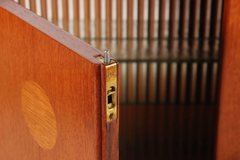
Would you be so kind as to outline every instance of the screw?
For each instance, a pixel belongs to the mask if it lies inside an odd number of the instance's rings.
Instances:
[[[109,116],[110,119],[113,119],[114,117],[114,113],[111,113]]]

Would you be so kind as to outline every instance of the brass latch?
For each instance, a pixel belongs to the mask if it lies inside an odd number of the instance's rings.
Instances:
[[[117,88],[117,64],[115,61],[111,60],[110,59],[110,52],[109,50],[105,50],[104,55],[104,57],[102,56],[101,55],[96,57],[98,59],[103,63],[106,68],[106,118],[107,122],[111,122],[117,119],[117,114],[118,116],[117,109]]]

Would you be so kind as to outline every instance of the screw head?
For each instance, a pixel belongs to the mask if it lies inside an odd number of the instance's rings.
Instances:
[[[111,113],[109,116],[110,119],[113,119],[115,115],[113,114],[115,113]]]

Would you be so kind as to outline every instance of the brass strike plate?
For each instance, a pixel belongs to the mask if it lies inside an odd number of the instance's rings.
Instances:
[[[108,123],[113,121],[117,119],[118,114],[117,111],[117,92],[118,94],[117,87],[117,63],[114,61],[109,62],[111,63],[105,64],[104,61],[104,56],[103,58],[100,54],[99,56],[95,57],[102,62],[106,68],[106,120]]]
[[[106,106],[107,122],[109,122],[113,121],[117,119],[117,92],[117,66],[116,62],[113,63],[109,65],[106,65]]]

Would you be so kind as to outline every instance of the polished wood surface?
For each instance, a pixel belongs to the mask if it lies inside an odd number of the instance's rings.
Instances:
[[[239,119],[240,111],[240,68],[240,55],[240,31],[240,16],[239,18],[240,10],[240,5],[239,0],[226,0],[224,6],[223,20],[222,37],[222,62],[220,90],[219,105],[219,116],[217,142],[217,147],[216,160],[236,160],[240,159],[240,117]]]
[[[102,160],[118,159],[118,120],[111,124],[104,122],[102,116],[102,97],[107,98],[101,93],[102,85],[101,83],[104,72],[101,62],[94,57],[95,56],[103,53],[101,52],[32,12],[24,8],[15,2],[7,0],[0,0],[0,74],[0,119],[0,160],[20,160],[18,159],[30,160],[38,159],[45,160],[64,160],[68,159],[95,160],[104,159]]]
[[[44,90],[36,83],[32,81],[28,81],[23,84],[23,86],[21,92],[21,102],[22,110],[25,120],[25,121],[28,126],[29,130],[33,137],[40,146],[45,149],[52,149],[54,146],[56,142],[57,137],[57,133],[56,118],[50,101]]]

